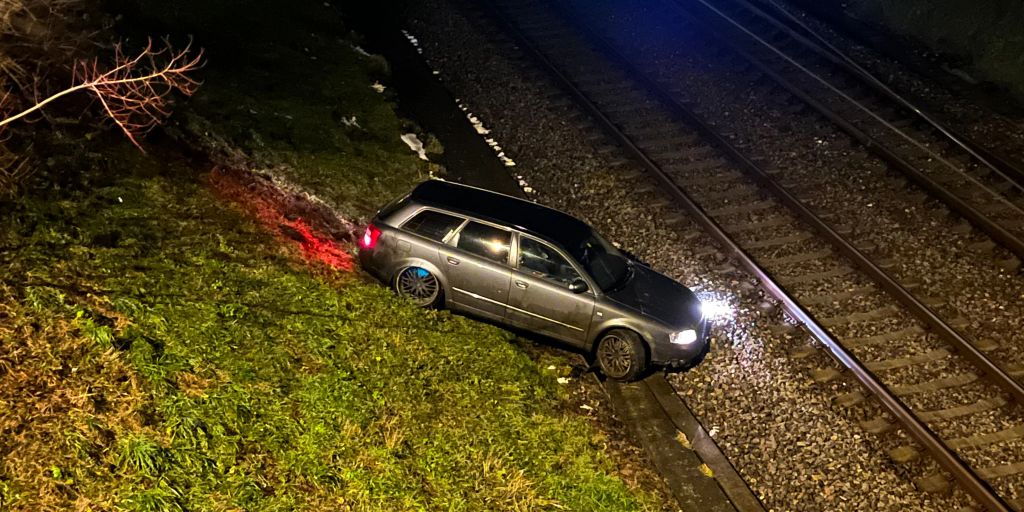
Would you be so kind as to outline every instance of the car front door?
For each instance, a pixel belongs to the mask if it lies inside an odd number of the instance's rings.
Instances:
[[[517,264],[513,272],[506,319],[511,324],[576,344],[585,344],[594,309],[595,297],[591,290],[575,293],[569,289],[569,284],[582,278],[568,259],[552,246],[535,238],[520,234],[518,238]]]
[[[470,220],[439,251],[452,294],[451,301],[471,312],[497,320],[504,320],[509,291],[511,272],[509,261],[512,235],[510,231],[492,225]]]

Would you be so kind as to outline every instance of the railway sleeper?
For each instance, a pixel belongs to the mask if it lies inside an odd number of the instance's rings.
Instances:
[[[710,205],[745,203],[752,201],[756,201],[761,196],[760,191],[752,187],[745,187],[741,186],[722,190],[715,192],[700,192],[701,202]]]
[[[738,205],[731,205],[715,208],[705,209],[705,212],[712,217],[718,217],[742,213],[747,213],[775,208],[777,206],[774,200],[762,200],[751,203]]]
[[[916,324],[915,324],[900,330],[871,336],[845,339],[844,342],[849,348],[856,348],[885,343],[906,337],[923,335],[927,332],[923,328]]]
[[[950,357],[950,353],[947,349],[940,348],[912,356],[882,360],[865,363],[866,367],[873,371],[884,371],[902,368],[936,361]]]
[[[840,316],[824,318],[818,320],[819,324],[827,328],[830,328],[856,322],[862,322],[886,319],[901,311],[900,307],[892,305],[874,309],[864,312],[853,313]]]
[[[892,431],[896,428],[896,424],[890,420],[886,415],[880,415],[870,420],[864,420],[859,423],[862,429],[871,434],[878,435]]]
[[[862,391],[857,390],[851,392],[845,393],[838,396],[833,400],[834,405],[841,407],[848,408],[863,403],[866,399],[866,397]]]
[[[980,378],[977,374],[970,372],[960,374],[946,377],[938,378],[918,383],[895,385],[890,387],[891,391],[898,396],[904,396],[923,393],[936,392],[951,388],[960,387],[975,382]]]
[[[805,305],[823,305],[830,304],[835,305],[859,297],[878,292],[874,286],[864,286],[828,294],[813,295],[806,297],[801,297],[800,302]]]
[[[854,272],[852,268],[844,266],[830,270],[821,272],[803,274],[796,276],[780,276],[778,281],[787,286],[791,286],[801,284],[805,284],[828,279],[845,276]]]
[[[1019,439],[1024,437],[1024,425],[1018,425],[995,432],[984,434],[978,434],[945,441],[948,447],[955,449],[960,449],[980,447],[997,443],[1001,443]]]
[[[950,481],[944,474],[937,473],[929,476],[915,479],[914,484],[917,489],[923,492],[934,494],[944,494],[950,491],[952,487]]]
[[[783,246],[801,242],[815,238],[811,233],[802,232],[797,234],[786,236],[759,240],[743,243],[744,249],[759,249]]]
[[[792,255],[773,258],[768,258],[761,260],[762,264],[766,266],[787,265],[819,260],[833,256],[834,252],[830,249],[824,249],[822,250],[798,253]]]
[[[818,353],[818,348],[812,345],[802,345],[790,350],[788,354],[792,358],[797,360],[806,359]]]
[[[670,163],[664,167],[666,171],[674,173],[692,173],[723,168],[727,165],[725,161],[718,158],[707,159],[681,163]]]
[[[759,231],[765,229],[792,224],[792,220],[783,216],[771,216],[764,220],[729,223],[720,224],[726,232],[735,233],[749,231]]]
[[[891,460],[900,464],[904,464],[918,460],[922,454],[920,452],[916,447],[908,445],[902,445],[894,449],[889,450],[888,454]]]
[[[1007,403],[1004,398],[999,397],[990,399],[982,399],[970,404],[928,411],[921,411],[916,414],[921,420],[929,423],[934,422],[945,421],[962,417],[985,412],[1005,406]]]

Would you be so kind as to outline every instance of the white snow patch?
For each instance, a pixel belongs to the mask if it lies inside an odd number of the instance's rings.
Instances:
[[[414,47],[418,53],[422,55],[423,51],[421,47],[417,38],[407,31],[403,29],[401,32]]]
[[[359,54],[368,57],[372,56],[360,46],[352,43],[349,43],[349,45],[353,50],[354,51]]]
[[[376,81],[370,87],[379,93],[383,93],[385,91],[386,87],[382,84]]]
[[[406,143],[413,152],[416,152],[420,159],[429,161],[422,143],[414,133],[406,133],[401,136],[401,140]]]
[[[341,122],[347,127],[352,127],[363,128],[359,124],[355,116],[354,115],[350,117],[342,117]]]
[[[464,112],[477,133],[480,135],[487,135],[491,132],[478,117],[473,114],[465,104],[460,99],[456,98],[455,101],[458,107]],[[499,160],[507,167],[516,167],[516,162],[506,155],[501,147],[496,140],[490,137],[485,137],[484,140],[495,152]],[[522,179],[522,176],[517,176],[521,188],[526,194],[530,194],[534,193],[534,189],[528,185],[526,181]]]
[[[556,381],[560,384],[568,384],[570,381],[570,379],[562,377],[558,377]]]

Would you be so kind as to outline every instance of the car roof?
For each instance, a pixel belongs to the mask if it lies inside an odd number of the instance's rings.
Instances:
[[[525,200],[479,188],[441,180],[429,180],[420,184],[411,192],[409,199],[421,204],[433,206],[482,218],[540,236],[568,248],[576,246],[591,235],[593,229],[581,220],[554,209]]]

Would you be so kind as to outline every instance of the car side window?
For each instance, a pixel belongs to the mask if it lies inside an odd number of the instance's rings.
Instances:
[[[409,220],[403,225],[403,229],[436,241],[443,241],[451,232],[455,230],[463,223],[464,219],[459,217],[431,210],[424,210],[419,213]]]
[[[470,221],[465,226],[450,242],[457,247],[468,252],[502,264],[508,264],[511,240],[511,232],[476,222]]]
[[[518,266],[521,271],[530,275],[547,279],[566,285],[581,278],[570,263],[551,247],[541,242],[521,235],[519,241],[519,247]]]

